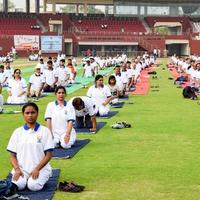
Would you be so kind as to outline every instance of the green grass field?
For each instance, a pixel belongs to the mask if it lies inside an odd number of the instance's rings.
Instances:
[[[151,85],[159,85],[159,92],[153,92],[151,88],[147,96],[130,96],[128,101],[134,101],[134,104],[125,104],[116,116],[110,119],[102,119],[98,121],[106,121],[108,124],[95,135],[78,135],[79,138],[90,138],[91,142],[84,148],[73,158],[69,160],[51,160],[52,167],[61,169],[60,180],[72,180],[86,186],[86,191],[79,194],[56,192],[54,198],[56,200],[66,199],[67,200],[200,200],[200,161],[199,157],[200,153],[200,130],[199,126],[200,108],[196,101],[182,99],[181,90],[174,85],[172,80],[167,80],[170,75],[169,70],[161,70],[166,63],[166,60],[161,60],[162,66],[156,69],[158,76],[158,80],[151,80]],[[9,153],[6,152],[6,147],[9,139],[14,129],[22,125],[23,121],[21,114],[2,114],[0,117],[0,150],[1,154],[0,159],[0,179],[4,179],[11,169],[9,161]],[[53,100],[54,96],[52,95],[41,99],[38,103],[40,109],[39,122],[44,125],[44,113],[47,103]],[[110,125],[119,120],[125,120],[132,124],[132,128],[118,130],[110,128]],[[84,95],[87,89],[81,89],[67,96],[67,99],[76,95]],[[17,110],[21,107],[15,107]]]

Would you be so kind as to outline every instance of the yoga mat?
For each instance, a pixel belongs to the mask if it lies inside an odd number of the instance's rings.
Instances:
[[[77,133],[91,134],[93,133],[91,132],[90,132],[88,128],[78,128],[80,129],[76,128],[75,129]],[[106,125],[106,122],[97,122],[97,129],[95,133],[97,133],[100,129]]]
[[[27,103],[16,104],[4,103],[4,105],[15,106],[22,106],[26,104]]]
[[[170,72],[174,78],[176,80],[178,77],[183,76],[187,76],[187,74],[183,73],[178,73],[176,69],[174,68],[170,68]],[[184,84],[181,84],[182,89],[183,88],[187,86],[189,86],[190,82],[190,80],[189,80],[185,82],[182,83]]]
[[[31,200],[50,200],[52,199],[56,189],[57,189],[57,185],[60,172],[60,169],[53,169],[52,172],[52,176],[44,186],[42,190],[40,191],[34,192],[27,189],[17,192],[18,194],[23,196],[25,197],[29,197],[30,199]],[[11,180],[12,175],[10,174],[9,173],[8,179]],[[19,198],[16,198],[13,200],[17,199]]]
[[[145,69],[141,72],[140,77],[140,81],[137,82],[135,91],[132,92],[132,94],[137,95],[147,95],[149,90],[149,81],[150,77],[148,73],[152,71],[153,67]]]
[[[124,95],[123,97],[119,97],[119,99],[128,99],[129,98],[128,95]]]
[[[106,115],[102,116],[97,116],[95,117],[102,118],[110,118],[117,114],[119,112],[117,111],[108,111],[110,112]]]
[[[52,158],[57,159],[67,159],[72,158],[75,154],[79,152],[79,150],[89,143],[90,141],[90,139],[83,139],[81,140],[76,140],[75,144],[69,149],[60,148],[56,148],[54,149]]]
[[[122,108],[124,104],[124,102],[119,102],[115,104],[111,104],[111,107],[116,108]]]

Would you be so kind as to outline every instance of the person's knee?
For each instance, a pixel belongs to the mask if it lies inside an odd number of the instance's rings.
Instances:
[[[12,181],[14,180],[11,181],[17,186],[18,190],[22,190],[25,189],[27,181],[25,178],[21,177],[16,181]]]
[[[108,109],[101,107],[99,110],[99,115],[102,116],[107,115],[109,111]]]
[[[29,190],[34,191],[40,191],[43,187],[43,185],[39,183],[37,179],[35,180],[34,180],[31,178],[30,177],[27,183],[27,186]]]
[[[70,149],[72,145],[71,145],[69,141],[67,144],[65,142],[61,142],[61,147],[65,149]]]
[[[67,149],[71,148],[75,142],[76,140],[76,133],[75,132],[71,132],[70,138],[68,143],[66,143],[64,139],[65,135],[63,134],[60,139],[60,144],[62,148]]]

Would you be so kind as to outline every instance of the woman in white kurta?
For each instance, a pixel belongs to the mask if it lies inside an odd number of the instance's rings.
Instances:
[[[27,102],[27,94],[26,96],[27,85],[25,79],[24,80],[21,76],[21,70],[19,69],[15,69],[14,71],[13,78],[8,81],[8,95],[7,103],[12,104],[23,104]]]
[[[87,94],[88,97],[92,98],[93,101],[95,106],[95,111],[97,115],[99,114],[100,116],[107,115],[109,111],[109,103],[112,99],[110,91],[108,87],[109,86],[104,85],[103,82],[103,76],[101,75],[97,75],[95,78],[95,85],[91,86],[88,91]]]
[[[68,149],[69,148],[75,143],[76,139],[76,133],[74,128],[73,127],[73,123],[75,120],[75,113],[74,108],[73,110],[71,106],[68,106],[66,100],[65,102],[66,91],[64,87],[63,86],[59,86],[55,88],[56,101],[50,102],[47,106],[45,114],[45,119],[47,122],[47,127],[51,130],[52,136],[53,134],[54,146],[57,147],[60,143],[61,147]]]
[[[42,189],[45,184],[48,180],[52,173],[52,170],[49,162],[52,156],[53,146],[53,142],[51,134],[49,129],[37,123],[38,111],[38,106],[34,103],[28,103],[23,106],[22,111],[25,122],[25,125],[18,128],[14,131],[12,135],[8,144],[7,149],[11,154],[10,160],[13,168],[11,174],[12,172],[12,183],[16,185],[18,190],[23,190],[27,186],[29,190],[34,191],[38,191]]]

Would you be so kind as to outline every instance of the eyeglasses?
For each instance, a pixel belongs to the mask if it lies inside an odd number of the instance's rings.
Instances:
[[[15,72],[15,74],[21,74],[21,72]]]

